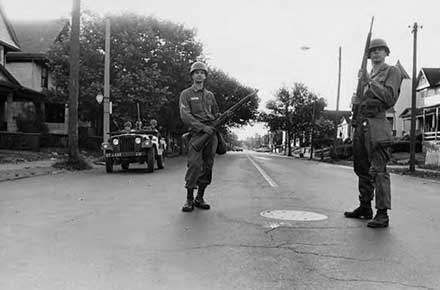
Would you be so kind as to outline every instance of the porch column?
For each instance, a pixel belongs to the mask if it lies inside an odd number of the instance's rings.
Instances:
[[[426,120],[426,111],[427,110],[423,109],[423,113],[422,128],[422,141],[425,141],[425,136]]]
[[[66,103],[65,106],[64,123],[63,133],[67,135],[68,134],[69,120],[69,110],[68,103]]]
[[[17,132],[17,126],[16,122],[13,117],[15,108],[13,100],[13,94],[11,93],[9,93],[7,97],[6,108],[6,113],[5,111],[6,116],[7,126],[7,131],[10,132]]]
[[[437,142],[438,132],[439,127],[438,129],[439,117],[439,107],[436,108],[435,121],[435,139]]]

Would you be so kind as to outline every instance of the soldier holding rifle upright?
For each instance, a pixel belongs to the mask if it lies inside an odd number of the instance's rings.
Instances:
[[[188,144],[190,144],[203,135],[209,135],[208,141],[204,142],[202,147],[198,152],[194,147],[189,145],[187,170],[185,177],[185,186],[187,190],[187,199],[181,211],[192,212],[195,206],[202,209],[210,209],[210,205],[204,201],[205,188],[211,183],[213,165],[218,143],[217,135],[213,123],[219,114],[218,106],[213,93],[205,89],[204,83],[207,77],[208,73],[205,63],[197,61],[191,67],[190,72],[193,82],[192,86],[182,91],[180,98],[180,115],[182,120],[189,128],[191,136]],[[194,190],[198,188],[197,195],[194,200]]]
[[[396,67],[385,64],[385,59],[391,51],[383,39],[373,39],[369,44],[367,52],[372,64],[372,72],[368,74],[365,67],[361,68],[359,75],[359,84],[357,93],[353,96],[352,103],[356,110],[352,120],[355,127],[353,144],[354,170],[358,178],[359,198],[360,206],[351,212],[344,212],[347,218],[369,219],[373,217],[371,202],[375,194],[375,205],[377,213],[367,226],[372,228],[387,227],[390,221],[386,210],[391,209],[391,195],[390,176],[385,167],[390,158],[390,146],[393,138],[391,125],[386,118],[386,111],[394,106],[398,98],[402,79],[400,70]]]

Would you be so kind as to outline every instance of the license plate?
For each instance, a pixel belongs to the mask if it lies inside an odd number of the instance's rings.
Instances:
[[[147,154],[144,152],[119,152],[117,153],[107,153],[106,152],[105,157],[131,157],[135,156],[135,157],[139,156],[143,156]]]

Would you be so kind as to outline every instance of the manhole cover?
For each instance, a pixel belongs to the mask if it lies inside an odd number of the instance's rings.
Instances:
[[[265,211],[261,212],[261,216],[268,218],[283,220],[300,221],[314,221],[323,220],[327,219],[327,216],[320,214],[312,212],[303,211],[287,210],[267,210],[269,211]]]

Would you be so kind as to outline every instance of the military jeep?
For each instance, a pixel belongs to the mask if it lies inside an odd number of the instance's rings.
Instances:
[[[112,132],[107,142],[102,143],[102,149],[104,152],[106,168],[106,172],[109,173],[113,172],[113,167],[120,164],[123,170],[128,170],[130,162],[131,163],[147,164],[147,172],[153,172],[155,168],[155,163],[157,163],[157,169],[164,169],[164,154],[167,145],[163,137],[162,139],[156,130],[130,130],[126,131]]]

